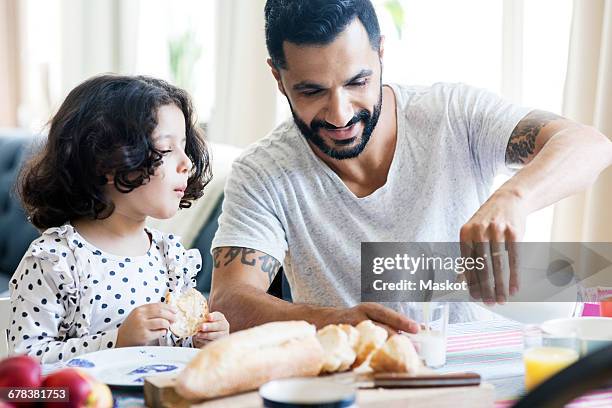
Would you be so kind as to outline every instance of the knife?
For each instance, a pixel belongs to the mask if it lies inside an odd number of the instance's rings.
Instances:
[[[458,373],[438,374],[423,374],[417,375],[405,373],[364,373],[360,374],[348,373],[334,376],[334,380],[344,383],[353,385],[359,388],[422,388],[445,387],[468,386],[478,386],[481,382],[481,376],[473,372],[456,372]]]

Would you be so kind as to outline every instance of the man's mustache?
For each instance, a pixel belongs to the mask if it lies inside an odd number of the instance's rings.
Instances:
[[[345,128],[349,127],[361,121],[368,121],[371,115],[370,112],[364,109],[359,112],[355,115],[353,117],[345,126],[339,127],[333,125],[325,121],[315,120],[312,121],[310,127],[313,132],[321,128],[328,130],[333,130]]]

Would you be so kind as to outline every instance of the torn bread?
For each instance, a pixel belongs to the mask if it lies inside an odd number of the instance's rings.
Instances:
[[[352,367],[358,367],[368,360],[371,354],[383,345],[387,339],[388,334],[386,330],[381,327],[376,325],[370,320],[366,320],[361,322],[355,327],[359,334],[359,338],[357,343],[356,350],[357,357]]]
[[[331,324],[324,327],[317,332],[317,338],[323,347],[324,353],[324,360],[322,369],[322,373],[329,373],[340,372],[348,370],[355,360],[356,354],[350,342],[346,331],[338,325]],[[357,333],[355,329],[350,326],[353,329]]]
[[[176,391],[183,397],[190,400],[200,400],[224,396],[255,389],[265,383],[274,379],[318,375],[323,364],[324,354],[322,347],[316,337],[316,327],[304,321],[271,322],[249,329],[233,333],[228,336],[215,341],[202,348],[199,352],[178,375],[175,385]]]
[[[389,372],[410,373],[415,374],[422,370],[423,366],[422,362],[417,353],[410,339],[405,335],[398,334],[390,337],[383,346],[373,353],[369,363],[370,366],[374,372]]]
[[[351,325],[347,324],[339,324],[338,327],[344,331],[347,335],[348,341],[351,347],[356,351],[359,340],[359,333],[357,329]]]
[[[208,307],[206,299],[199,291],[194,288],[189,288],[181,294],[169,293],[166,296],[166,303],[175,306],[178,310],[177,315],[177,319],[170,325],[170,329],[173,334],[182,338],[190,336],[197,333],[202,323],[206,321],[208,314]]]

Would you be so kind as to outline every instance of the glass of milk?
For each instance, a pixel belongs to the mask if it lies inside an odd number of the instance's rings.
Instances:
[[[444,366],[446,362],[446,354],[447,336],[449,316],[449,305],[445,302],[423,302],[419,303],[414,303],[415,307],[410,307],[410,317],[421,324],[421,330],[416,334],[410,336],[420,357],[426,365],[431,368],[438,368]]]

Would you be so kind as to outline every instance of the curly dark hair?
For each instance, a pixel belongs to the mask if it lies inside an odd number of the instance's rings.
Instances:
[[[273,64],[278,69],[287,68],[283,47],[285,41],[298,45],[326,45],[334,41],[338,35],[344,31],[348,25],[357,17],[366,29],[372,49],[380,51],[380,30],[377,16],[374,8],[370,0],[267,0],[264,10],[266,45]]]
[[[186,129],[186,153],[193,165],[188,180],[188,185],[178,207],[189,208],[192,201],[201,197],[205,186],[212,177],[208,150],[201,131],[195,122],[195,116],[189,95],[183,90],[161,80],[143,76],[122,76],[109,74],[94,77],[85,81],[72,90],[50,122],[49,134],[43,148],[22,166],[16,187],[26,213],[32,224],[40,229],[59,226],[67,222],[82,218],[102,219],[112,215],[114,204],[105,196],[103,188],[107,183],[107,175],[112,174],[117,191],[128,193],[147,182],[161,163],[166,152],[155,148],[151,136],[157,125],[157,110],[163,105],[174,104],[184,113]]]

